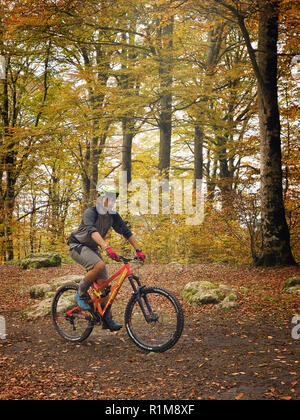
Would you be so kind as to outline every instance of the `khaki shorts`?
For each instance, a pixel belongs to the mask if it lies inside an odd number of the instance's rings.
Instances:
[[[85,268],[87,272],[93,269],[94,267],[99,261],[103,261],[102,257],[99,251],[95,251],[86,246],[75,247],[71,248],[70,249],[69,253],[71,257],[71,258],[81,265]],[[100,278],[104,279],[108,279],[108,274],[105,266],[100,276]]]

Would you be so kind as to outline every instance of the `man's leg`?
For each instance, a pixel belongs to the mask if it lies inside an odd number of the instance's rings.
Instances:
[[[105,313],[103,317],[103,321],[102,326],[103,329],[108,329],[111,331],[117,331],[122,328],[122,325],[117,323],[113,320],[112,315],[111,308],[108,308]],[[108,274],[105,266],[105,264],[100,273],[101,266],[98,267],[99,271],[99,278],[96,279],[98,280],[92,280],[97,282],[98,285],[101,286],[108,280]],[[101,305],[103,309],[106,305],[109,299],[109,295],[104,298],[103,299]]]
[[[96,282],[101,286],[105,280],[101,278],[101,274],[105,267],[105,265],[103,261],[98,261],[91,270],[89,270],[86,274],[84,278],[80,283],[79,288],[79,294],[83,293],[87,293],[88,289],[89,289],[93,282]]]
[[[95,252],[89,248],[85,246],[81,247],[76,247],[70,250],[70,256],[87,270],[86,274],[79,284],[78,292],[76,295],[76,299],[81,308],[86,310],[90,309],[88,302],[89,296],[88,291],[93,282],[100,278],[101,274],[105,267],[105,265],[101,257],[100,253]]]
[[[86,268],[87,272],[85,276],[79,285],[78,294],[76,295],[76,299],[80,307],[86,310],[90,310],[88,302],[89,296],[88,291],[91,286],[93,282],[97,282],[100,286],[107,281],[108,277],[106,269],[105,264],[102,260],[101,255],[95,252],[87,247],[83,247],[80,253],[76,252],[76,250],[70,251],[70,254],[73,259]],[[112,331],[116,331],[123,327],[112,319],[112,315],[110,309],[105,313],[103,320],[103,329],[109,329]],[[103,299],[103,305],[105,306],[110,296]]]
[[[84,279],[80,283],[78,292],[80,297],[84,298],[87,294],[88,290],[94,281],[100,286],[103,285],[107,280],[107,274],[104,262],[101,261],[96,264],[92,270],[88,271]],[[122,325],[114,321],[112,317],[112,313],[110,308],[104,313],[102,328],[104,329],[108,329],[111,331],[117,331],[121,329]],[[110,296],[108,296],[102,299],[102,307],[105,307]]]

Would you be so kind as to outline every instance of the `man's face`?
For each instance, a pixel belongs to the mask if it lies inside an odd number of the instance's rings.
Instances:
[[[109,210],[107,211],[109,211],[114,207],[116,199],[113,197],[105,197],[103,200],[103,206]]]
[[[102,196],[98,197],[96,204],[96,207],[98,211],[98,213],[103,214],[109,213],[113,208],[115,204],[116,200],[116,197],[114,196],[109,196],[101,197]]]

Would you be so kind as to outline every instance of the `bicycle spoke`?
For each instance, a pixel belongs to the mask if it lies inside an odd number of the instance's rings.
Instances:
[[[143,297],[142,302],[142,306],[147,315],[145,318],[140,302],[136,299],[132,300],[130,307],[127,311],[127,329],[130,336],[140,347],[154,351],[163,351],[175,344],[181,334],[183,323],[183,315],[180,306],[174,297],[168,292],[158,288],[148,288]]]
[[[91,321],[91,316],[81,311],[75,300],[75,293],[78,286],[73,284],[69,284],[61,287],[57,292],[54,298],[52,306],[52,315],[54,324],[58,332],[64,339],[75,342],[82,341],[88,337],[93,329],[93,325]]]

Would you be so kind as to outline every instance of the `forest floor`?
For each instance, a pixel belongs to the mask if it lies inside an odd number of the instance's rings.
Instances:
[[[64,264],[58,268],[23,270],[16,266],[0,265],[0,315],[5,318],[7,326],[7,338],[0,340],[0,399],[93,399],[116,400],[184,400],[285,399],[299,399],[300,341],[292,337],[292,317],[300,314],[299,295],[282,291],[282,284],[289,277],[300,274],[300,267],[285,267],[263,269],[246,266],[236,268],[221,264],[182,265],[183,273],[176,264],[160,265],[147,264],[137,269],[137,273],[146,285],[159,285],[172,291],[179,298],[182,289],[187,282],[202,280],[219,281],[237,288],[243,287],[247,290],[238,294],[240,306],[229,311],[217,310],[213,305],[191,306],[181,300],[185,315],[185,325],[182,337],[173,348],[164,353],[143,353],[128,337],[124,327],[118,332],[112,333],[97,327],[86,341],[80,344],[74,344],[64,341],[55,331],[50,317],[34,321],[27,321],[21,317],[21,310],[34,304],[24,286],[46,282],[55,277],[70,274],[84,273],[78,265]],[[117,321],[123,323],[123,313],[130,292],[129,285],[125,283],[115,303],[114,316]],[[115,271],[116,265],[108,264],[109,272]]]

